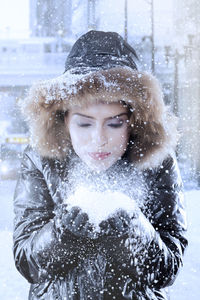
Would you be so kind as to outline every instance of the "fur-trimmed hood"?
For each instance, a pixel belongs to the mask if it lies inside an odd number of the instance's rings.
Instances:
[[[131,132],[130,143],[128,151],[129,159],[135,163],[141,168],[157,167],[173,150],[176,144],[177,139],[176,124],[176,119],[168,110],[164,104],[161,89],[156,78],[145,72],[140,72],[127,67],[116,67],[108,70],[101,70],[80,75],[73,73],[73,70],[69,70],[61,76],[54,79],[39,82],[32,86],[27,97],[21,104],[21,108],[27,119],[30,127],[31,141],[31,145],[44,157],[51,158],[64,159],[70,152],[72,148],[70,140],[64,122],[64,113],[75,105],[84,106],[99,100],[108,103],[122,101],[126,102],[131,109]]]

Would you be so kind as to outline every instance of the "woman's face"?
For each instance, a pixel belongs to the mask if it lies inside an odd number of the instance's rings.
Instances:
[[[92,169],[98,171],[102,171],[107,169],[115,163],[123,155],[126,150],[129,137],[129,127],[128,110],[120,103],[113,103],[109,104],[103,103],[96,103],[84,108],[75,107],[69,111],[65,119],[65,123],[69,132],[74,150],[81,160],[87,164]]]

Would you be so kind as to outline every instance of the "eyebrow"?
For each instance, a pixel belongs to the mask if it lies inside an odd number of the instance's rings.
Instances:
[[[128,113],[123,113],[110,117],[104,119],[106,120],[113,119],[119,117],[124,116],[122,115],[127,115],[128,117]],[[91,119],[96,119],[93,117],[89,116],[79,113],[74,113],[71,115],[76,115],[84,117]]]

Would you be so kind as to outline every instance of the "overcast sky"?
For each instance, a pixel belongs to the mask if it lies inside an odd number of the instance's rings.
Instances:
[[[8,37],[24,37],[28,36],[29,24],[29,0],[0,0],[0,37],[4,37],[8,35],[10,36]]]

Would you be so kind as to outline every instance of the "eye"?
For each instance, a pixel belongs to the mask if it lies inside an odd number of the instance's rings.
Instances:
[[[80,127],[90,127],[92,125],[88,123],[78,123],[77,125]]]
[[[118,123],[120,124],[108,124],[109,127],[116,128],[122,127],[123,123]]]
[[[123,120],[116,119],[111,122],[113,123],[108,123],[108,126],[114,128],[118,128],[122,127],[123,123],[124,125],[124,120]]]

